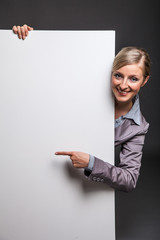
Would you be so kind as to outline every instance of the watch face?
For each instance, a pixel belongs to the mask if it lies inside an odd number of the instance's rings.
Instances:
[[[89,176],[90,175],[92,171],[90,169],[86,168],[85,167],[84,172],[85,176]]]

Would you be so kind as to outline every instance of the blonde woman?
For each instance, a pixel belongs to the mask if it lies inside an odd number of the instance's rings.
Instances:
[[[57,155],[69,155],[74,168],[84,168],[84,174],[91,180],[106,183],[113,188],[124,191],[129,191],[135,188],[138,178],[140,172],[142,153],[145,137],[148,130],[149,126],[142,114],[140,110],[139,98],[138,94],[140,90],[148,81],[150,74],[150,58],[148,54],[144,49],[136,47],[125,47],[116,55],[113,64],[111,81],[112,79],[112,90],[115,100],[115,146],[121,145],[119,166],[115,166],[100,159],[96,156],[86,153],[74,151],[63,151],[54,153]],[[21,27],[15,25],[13,28],[14,33],[18,34],[19,38],[25,39],[28,34],[28,31],[33,29],[25,25]]]

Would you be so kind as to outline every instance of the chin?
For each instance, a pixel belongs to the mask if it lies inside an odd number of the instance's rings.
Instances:
[[[124,103],[126,103],[132,101],[132,100],[135,96],[137,94],[135,94],[128,96],[129,95],[125,96],[120,96],[114,95],[117,102]]]

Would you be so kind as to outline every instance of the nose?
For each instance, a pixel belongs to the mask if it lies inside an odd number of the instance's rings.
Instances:
[[[120,85],[120,88],[123,90],[127,88],[128,88],[128,84],[127,79],[123,79]]]

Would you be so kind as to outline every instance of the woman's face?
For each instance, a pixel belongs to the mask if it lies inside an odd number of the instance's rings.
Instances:
[[[149,75],[144,81],[143,70],[141,64],[137,63],[139,64],[135,64],[127,65],[117,70],[112,73],[112,90],[117,102],[122,103],[124,103],[132,101],[133,97],[138,93],[141,87],[145,85],[149,78]]]

